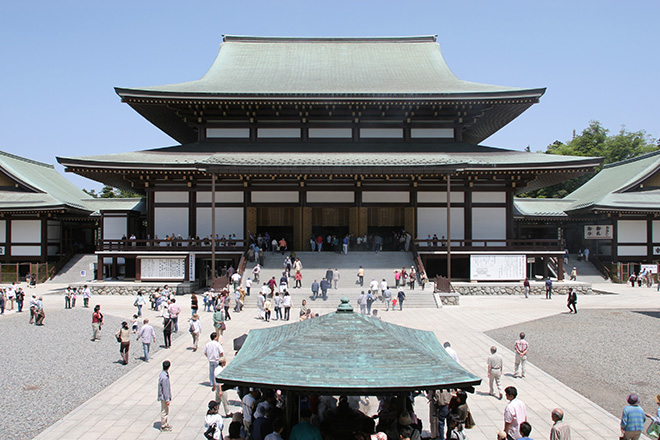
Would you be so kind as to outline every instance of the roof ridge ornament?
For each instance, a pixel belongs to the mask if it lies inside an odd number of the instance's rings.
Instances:
[[[337,313],[352,313],[354,308],[350,305],[350,301],[348,297],[342,297],[341,299],[341,303],[337,308]]]

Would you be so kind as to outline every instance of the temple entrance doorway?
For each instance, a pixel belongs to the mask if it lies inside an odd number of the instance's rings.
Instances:
[[[288,250],[295,250],[296,248],[294,241],[294,218],[296,218],[296,213],[299,208],[277,207],[266,207],[264,208],[258,208],[256,214],[256,223],[257,221],[256,231],[257,235],[265,236],[267,232],[272,243],[273,238],[279,242],[283,237],[286,242]],[[267,243],[267,249],[272,251],[271,243]]]
[[[341,245],[344,237],[350,233],[349,223],[350,213],[350,208],[342,207],[317,208],[315,207],[311,209],[311,235],[306,237],[308,242],[311,236],[317,237],[320,236],[324,238],[322,251],[337,251],[341,249]],[[337,240],[336,245],[331,242],[329,245],[327,239],[329,235],[332,241]],[[308,245],[304,250],[310,250]]]

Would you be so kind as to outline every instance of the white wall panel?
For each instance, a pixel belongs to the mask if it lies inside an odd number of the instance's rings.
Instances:
[[[410,203],[410,193],[406,191],[364,191],[362,194],[362,203]]]
[[[352,138],[352,128],[309,128],[308,133],[309,138]]]
[[[617,239],[618,243],[638,243],[647,241],[647,228],[645,220],[619,220],[617,223]]]
[[[14,243],[41,243],[41,220],[11,220],[11,241]],[[27,255],[33,255],[32,253]]]
[[[7,241],[6,230],[7,221],[5,220],[0,220],[0,243],[3,243]]]
[[[257,136],[260,138],[301,138],[301,130],[298,128],[257,128]]]
[[[660,243],[660,220],[653,220],[652,223],[652,239],[653,243]],[[0,228],[2,228],[1,224]],[[2,241],[1,239],[0,242]]]
[[[403,139],[403,129],[399,128],[361,128],[360,131],[360,138],[392,138]]]
[[[618,256],[647,256],[647,246],[617,246],[617,252]]]
[[[207,138],[250,138],[250,128],[206,128],[206,134]]]
[[[472,237],[475,239],[506,239],[506,208],[473,208],[472,213]]]
[[[127,219],[124,215],[124,217],[103,217],[103,239],[108,240],[112,240],[121,239],[123,235],[127,234]]]
[[[176,191],[154,191],[154,203],[189,203],[188,192]]]
[[[59,242],[61,239],[61,231],[60,222],[54,221],[48,221],[47,231],[48,241],[51,242]]]
[[[216,208],[216,234],[223,235],[236,234],[237,238],[242,239],[244,236],[244,219],[243,208]],[[196,227],[198,236],[202,238],[210,236],[212,231],[211,208],[197,208],[197,223]]]
[[[189,231],[188,225],[189,221],[189,209],[185,206],[180,208],[154,208],[154,233],[160,239],[165,239],[166,235],[176,234],[177,236],[180,235],[185,238],[188,237]]]
[[[216,190],[216,203],[243,203],[243,192],[237,191],[225,192]],[[212,192],[196,192],[196,199],[198,203],[211,203],[212,196]]]
[[[354,203],[355,199],[355,195],[354,192],[343,191],[332,192],[334,191],[311,191],[307,193],[306,197],[308,203]]]
[[[253,191],[251,194],[251,201],[254,203],[299,203],[299,193],[296,191],[283,191],[279,192],[257,191]]]
[[[506,192],[482,192],[476,191],[472,193],[472,203],[506,203]]]
[[[417,236],[421,239],[427,239],[429,235],[436,234],[439,239],[443,236],[447,237],[447,209],[443,207],[423,207],[417,209]],[[455,208],[451,207],[451,233],[452,239],[464,239],[464,208]]]
[[[41,256],[41,246],[11,246],[11,256]]]
[[[411,138],[454,138],[454,128],[411,128]]]
[[[417,199],[418,203],[447,203],[447,192],[423,191],[425,192],[417,192]],[[451,203],[464,203],[464,192],[452,191],[451,194]]]

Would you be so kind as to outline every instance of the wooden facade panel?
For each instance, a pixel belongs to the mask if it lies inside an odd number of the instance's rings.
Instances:
[[[341,227],[349,225],[349,212],[350,208],[312,208],[312,226],[329,227],[335,227],[333,226]]]
[[[294,209],[289,207],[269,207],[267,208],[257,208],[257,216],[258,226],[263,227],[274,226],[293,226]]]
[[[368,208],[368,226],[383,227],[392,227],[403,226],[405,222],[405,210],[397,207],[377,207],[375,208]]]
[[[246,220],[245,222],[247,231],[256,232],[257,230],[258,223],[257,222],[257,208],[251,207],[249,207],[245,209],[246,215]]]

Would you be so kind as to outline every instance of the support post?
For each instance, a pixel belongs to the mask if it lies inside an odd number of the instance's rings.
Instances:
[[[451,231],[451,174],[450,171],[447,175],[447,278],[449,283],[451,283],[451,238],[452,240]]]
[[[211,188],[212,198],[211,205],[212,221],[211,254],[211,286],[213,286],[215,278],[216,270],[216,236],[216,227],[215,229],[216,221],[216,214],[215,210],[216,206],[216,196],[215,179],[216,175],[214,171],[211,174]]]

